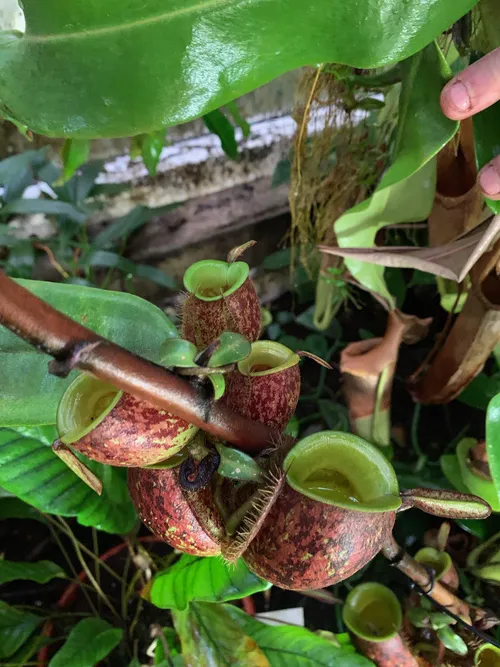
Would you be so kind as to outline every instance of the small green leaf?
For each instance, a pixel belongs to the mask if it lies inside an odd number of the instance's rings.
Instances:
[[[225,108],[230,114],[234,122],[242,131],[244,139],[249,137],[251,129],[249,124],[246,119],[242,116],[237,104],[234,100],[225,104]]]
[[[113,627],[104,620],[97,618],[85,618],[73,627],[65,643],[50,660],[49,667],[93,667],[113,651],[120,642],[123,635],[123,630]]]
[[[194,344],[186,340],[178,338],[167,339],[162,345],[161,350],[161,364],[167,367],[177,367],[181,368],[196,367],[197,365],[195,359],[198,354],[198,350]]]
[[[21,198],[25,189],[36,181],[40,170],[48,162],[47,153],[47,146],[37,151],[32,150],[23,152],[0,161],[0,184],[4,190],[2,197],[3,201],[7,203],[17,199]]]
[[[29,214],[42,213],[48,215],[64,216],[77,223],[83,223],[87,220],[89,213],[86,211],[74,205],[64,201],[44,199],[20,199],[9,202],[9,204],[0,208],[0,217],[10,216],[14,214]]]
[[[223,607],[238,624],[244,632],[254,639],[269,660],[270,667],[324,667],[332,665],[344,667],[369,667],[374,664],[368,659],[353,652],[351,646],[344,646],[336,647],[330,642],[303,628],[287,626],[270,626],[260,622],[234,606],[226,605]]]
[[[98,496],[68,468],[53,452],[47,445],[33,438],[26,438],[12,430],[0,428],[0,485],[26,502],[42,511],[63,516],[75,516],[82,525],[95,527],[111,533],[128,533],[137,519],[128,491],[125,470],[97,463],[79,455],[85,463],[103,483],[103,494]]]
[[[331,399],[320,399],[318,402],[318,406],[324,421],[329,429],[336,431],[347,431],[349,428],[349,421],[346,408],[342,405],[337,403],[333,403]]]
[[[25,643],[37,627],[43,620],[43,618],[30,613],[19,610],[0,600],[0,658],[3,659],[10,657]]]
[[[63,163],[63,180],[66,181],[70,179],[75,173],[79,167],[83,165],[89,158],[90,150],[90,142],[86,139],[66,139],[61,150],[61,156]]]
[[[103,250],[98,250],[91,253],[87,261],[90,266],[113,268],[135,277],[147,279],[156,284],[169,289],[174,290],[178,287],[175,280],[156,267],[143,264],[137,264],[130,260],[118,254]]]
[[[211,356],[207,366],[214,368],[230,364],[236,363],[246,358],[251,353],[251,344],[245,337],[237,333],[229,332],[225,332],[218,337],[219,345],[215,351]]]
[[[241,559],[237,561],[236,565],[228,565],[218,557],[197,557],[184,554],[177,563],[155,577],[150,593],[150,601],[158,607],[165,609],[185,610],[192,601],[220,602],[238,599],[268,589],[271,585],[250,572],[247,567]]]
[[[141,156],[150,176],[155,177],[157,168],[161,156],[161,153],[165,145],[165,129],[163,129],[158,131],[142,135],[140,140],[141,146]]]
[[[294,414],[286,426],[284,433],[289,436],[294,438],[298,437],[300,430],[300,423],[298,417]]]
[[[279,270],[285,268],[289,266],[291,262],[291,248],[284,248],[286,249],[279,250],[271,254],[266,256],[261,266],[266,270]]]
[[[215,134],[219,137],[223,151],[225,152],[227,156],[234,160],[238,157],[238,147],[235,136],[234,128],[228,119],[220,109],[217,109],[203,116],[203,120],[209,131]]]
[[[462,477],[461,467],[456,454],[448,454],[440,457],[440,466],[446,478],[456,490],[462,493],[469,493],[469,490],[465,484]]]
[[[225,378],[223,374],[216,373],[208,375],[208,380],[211,382],[213,390],[213,400],[217,401],[223,396],[225,392],[226,386]]]
[[[263,471],[254,459],[240,450],[225,446],[221,443],[217,442],[216,447],[221,457],[221,460],[217,471],[219,475],[232,479],[252,481],[257,483],[263,479]]]
[[[446,648],[455,653],[459,655],[464,656],[468,654],[468,648],[466,644],[462,638],[451,630],[448,626],[444,626],[437,630],[437,635],[440,640]]]
[[[139,229],[147,223],[154,217],[163,215],[172,210],[178,207],[177,203],[157,208],[151,208],[143,206],[137,206],[124,216],[118,218],[108,225],[93,239],[92,246],[97,249],[103,249],[113,245],[120,241],[125,241],[131,234]]]
[[[50,561],[41,561],[33,563],[27,562],[17,562],[4,560],[0,560],[0,585],[15,580],[27,580],[34,581],[41,584],[44,584],[56,577],[66,577],[65,573],[60,566]]]

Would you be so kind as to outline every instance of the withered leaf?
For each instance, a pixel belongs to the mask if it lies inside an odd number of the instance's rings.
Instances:
[[[449,243],[431,248],[419,248],[408,246],[361,248],[344,248],[321,245],[317,248],[322,252],[343,257],[349,257],[354,259],[388,267],[409,268],[417,269],[458,282],[462,282],[471,269],[480,258],[500,236],[500,216],[496,216],[483,223],[471,231],[461,235]]]

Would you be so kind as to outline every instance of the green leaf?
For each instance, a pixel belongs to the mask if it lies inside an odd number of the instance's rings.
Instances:
[[[177,284],[175,280],[160,270],[152,266],[141,264],[137,264],[130,260],[118,254],[103,250],[98,250],[91,253],[87,261],[90,267],[99,267],[114,268],[132,276],[149,280],[154,283],[172,290],[177,289]]]
[[[38,175],[39,170],[47,163],[47,149],[46,147],[36,151],[30,150],[10,157],[0,161],[0,184],[4,189],[2,198],[5,203],[20,198],[27,187],[34,183]]]
[[[27,562],[19,562],[0,560],[0,585],[15,580],[28,580],[43,584],[57,577],[65,577],[66,575],[60,566],[50,561],[41,561],[33,563]]]
[[[212,386],[213,394],[213,400],[217,401],[225,394],[226,384],[224,374],[220,373],[209,374],[208,379]]]
[[[221,142],[222,149],[223,149],[227,156],[234,160],[238,157],[238,146],[235,137],[234,127],[220,109],[217,109],[203,116],[203,120],[208,130],[218,136]]]
[[[15,497],[0,497],[0,520],[11,519],[31,519],[44,522],[43,516],[31,506]]]
[[[500,498],[500,394],[497,394],[489,403],[486,416],[486,447],[489,466],[491,476],[497,492],[498,497]]]
[[[346,407],[340,404],[333,403],[331,399],[320,399],[317,403],[323,419],[330,430],[341,431],[348,431],[349,427],[349,421]]]
[[[251,344],[245,337],[240,334],[231,332],[225,332],[218,337],[219,345],[215,351],[211,356],[207,366],[214,368],[230,364],[236,363],[248,357],[251,351]]]
[[[2,33],[0,40],[0,68],[2,79],[0,111],[42,135],[85,138],[135,136],[201,116],[292,69],[313,63],[331,62],[344,63],[359,68],[372,68],[401,60],[421,49],[475,5],[477,0],[385,0],[382,9],[379,0],[367,0],[361,4],[342,0],[288,1],[285,10],[280,0],[234,2],[226,0],[144,0],[69,3],[64,0],[24,0],[23,5],[27,26],[26,34]]]
[[[182,645],[182,655],[186,665],[196,665],[196,667],[228,667],[232,665],[241,665],[245,667],[269,667],[269,662],[264,654],[251,638],[245,633],[229,614],[226,606],[200,602],[190,604],[188,610],[172,612],[173,620]]]
[[[220,455],[221,459],[217,472],[221,476],[234,479],[258,482],[263,480],[263,471],[255,460],[250,456],[239,450],[226,446],[221,443],[217,442],[216,447]]]
[[[289,266],[291,262],[291,248],[285,248],[266,256],[263,261],[262,266],[265,270],[279,270],[285,268]]]
[[[63,180],[65,181],[69,180],[82,165],[88,160],[90,152],[90,142],[86,139],[66,139],[61,150],[61,155],[63,163]]]
[[[161,364],[167,367],[177,367],[181,368],[196,367],[197,365],[195,359],[198,354],[198,350],[194,344],[186,340],[179,338],[169,339],[164,342],[161,348]]]
[[[67,315],[92,330],[133,352],[156,362],[160,362],[160,347],[166,338],[179,336],[177,330],[162,311],[151,303],[129,294],[107,291],[76,285],[69,285],[31,281],[17,281],[23,286]],[[4,328],[0,328],[0,426],[55,424],[57,404],[69,383],[77,376],[72,372],[67,379],[56,378],[48,373],[47,365],[49,358]]]
[[[135,512],[128,493],[125,469],[119,469],[92,461],[81,455],[79,457],[103,483],[103,491],[101,496],[97,495],[60,460],[47,445],[36,439],[24,437],[13,430],[0,428],[0,486],[41,511],[64,516],[75,516],[83,526],[92,526],[111,533],[126,533],[131,530],[136,520]]]
[[[458,128],[458,123],[448,119],[443,115],[439,102],[440,91],[450,75],[450,71],[437,45],[432,43],[402,64],[403,80],[399,106],[399,120],[393,160],[372,197],[354,207],[339,218],[334,225],[340,247],[374,247],[376,234],[382,227],[393,223],[412,222],[425,219],[431,210],[434,198],[436,167],[434,158],[439,151],[454,135]],[[383,296],[391,306],[396,305],[384,282],[384,268],[346,257],[346,265],[355,278],[367,288]]]
[[[270,626],[258,621],[234,606],[224,605],[224,609],[235,620],[245,633],[254,639],[268,659],[271,667],[325,667],[331,665],[338,665],[344,667],[368,667],[374,664],[369,660],[352,652],[352,648],[346,647],[336,647],[330,642],[318,636],[304,628],[285,626]]]
[[[120,642],[124,631],[113,627],[105,621],[99,618],[87,618],[80,621],[71,631],[65,643],[50,660],[49,667],[93,667],[113,651]]]
[[[156,607],[180,610],[185,610],[191,601],[220,602],[238,599],[268,589],[271,585],[250,572],[245,564],[240,558],[235,565],[228,565],[218,557],[197,557],[184,554],[177,563],[155,577],[150,594],[150,600]]]
[[[43,618],[30,613],[19,610],[0,600],[0,659],[4,659],[13,655],[28,639],[37,627],[43,620]]]
[[[245,139],[249,137],[251,131],[251,127],[247,121],[242,115],[238,107],[237,103],[233,100],[225,104],[225,107],[230,114],[234,122],[242,131],[243,136]]]
[[[162,150],[165,144],[165,128],[158,131],[145,134],[141,136],[141,156],[150,176],[155,176],[156,174],[157,166],[160,160]]]
[[[447,649],[459,655],[464,656],[468,654],[468,648],[466,644],[462,638],[451,630],[449,627],[445,626],[437,629],[437,636]]]
[[[14,200],[0,209],[0,217],[10,216],[14,214],[29,214],[42,213],[48,215],[64,216],[77,223],[83,223],[87,220],[89,213],[67,202],[58,200],[42,199],[22,199]]]
[[[26,239],[18,241],[9,253],[8,259],[5,268],[6,273],[12,277],[17,278],[30,278],[32,273],[35,262],[35,254],[32,242]]]
[[[440,457],[440,465],[444,475],[454,488],[461,493],[471,493],[463,480],[460,464],[456,454],[448,454]]]

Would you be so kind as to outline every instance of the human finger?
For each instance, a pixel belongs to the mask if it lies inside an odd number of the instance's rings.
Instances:
[[[500,156],[498,156],[491,161],[479,172],[478,179],[479,185],[484,194],[491,199],[496,200],[500,200]]]
[[[480,59],[451,80],[444,88],[441,94],[441,106],[445,115],[454,120],[461,120],[479,112],[500,100],[500,47]]]

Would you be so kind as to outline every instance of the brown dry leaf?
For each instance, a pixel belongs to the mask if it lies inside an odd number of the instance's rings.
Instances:
[[[496,267],[500,250],[499,240],[490,251],[486,252],[473,268],[470,275],[472,286],[462,309],[446,337],[441,336],[431,353],[430,358],[409,378],[410,390],[415,401],[426,403],[442,404],[453,400],[482,369],[486,361],[500,340],[500,279],[496,271]]]
[[[402,321],[405,327],[403,332],[402,341],[407,344],[411,345],[419,342],[425,338],[428,334],[433,318],[420,318],[415,315],[404,313],[400,311],[396,311],[399,317]]]
[[[388,267],[407,268],[417,269],[458,282],[462,282],[471,269],[484,253],[488,251],[492,245],[500,236],[500,216],[496,216],[489,220],[484,222],[471,231],[464,234],[449,243],[431,248],[417,248],[409,246],[364,248],[343,248],[320,245],[318,249],[325,253],[343,257],[348,257],[367,262]]]

